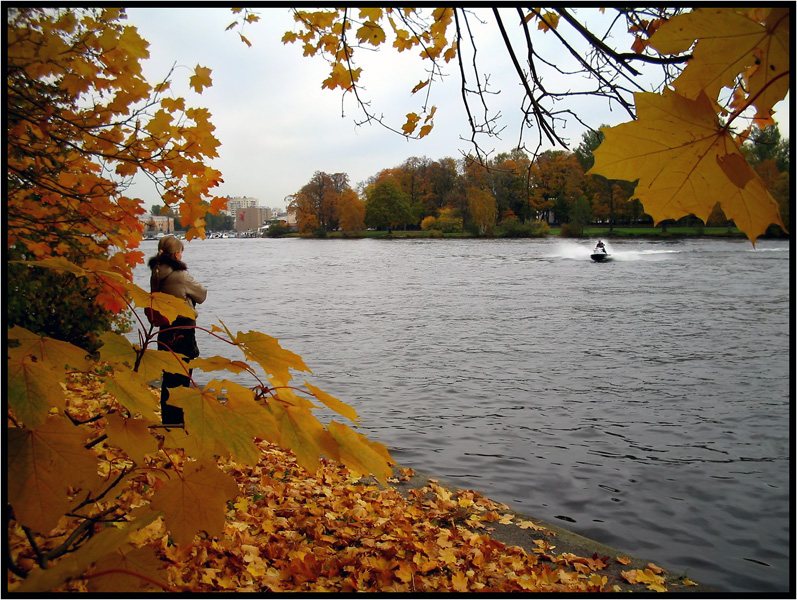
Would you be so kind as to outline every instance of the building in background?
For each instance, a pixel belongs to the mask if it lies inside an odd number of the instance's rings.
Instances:
[[[152,232],[150,233],[159,232],[170,233],[174,232],[174,218],[166,215],[161,215],[145,214],[140,216],[139,217],[139,221],[144,224],[145,233]]]
[[[255,206],[237,209],[237,215],[234,222],[236,232],[243,233],[247,232],[255,234],[260,230],[264,223],[270,221],[272,213],[272,209]]]
[[[249,197],[233,197],[227,196],[227,209],[223,212],[232,216],[234,221],[237,223],[238,212],[243,209],[258,207],[259,203],[257,199]]]

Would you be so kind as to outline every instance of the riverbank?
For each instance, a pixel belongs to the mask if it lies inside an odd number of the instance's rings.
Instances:
[[[706,238],[711,239],[747,239],[745,233],[734,227],[695,227],[669,226],[665,229],[661,227],[615,227],[610,231],[608,226],[585,228],[581,236],[561,236],[561,227],[552,227],[549,233],[539,236],[545,238],[557,238],[577,240],[592,240],[596,238],[603,238],[608,240],[637,239],[666,240],[671,239]],[[454,233],[443,233],[439,231],[407,230],[396,229],[391,231],[365,231],[346,233],[338,231],[325,233],[320,235],[292,233],[280,237],[339,239],[503,239],[511,239],[511,237],[483,236],[460,232]],[[788,239],[788,236],[773,237],[765,235],[758,239]]]

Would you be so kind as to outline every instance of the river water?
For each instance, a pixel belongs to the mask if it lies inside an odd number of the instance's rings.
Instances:
[[[518,510],[651,561],[675,573],[732,592],[788,591],[792,560],[790,556],[790,243],[760,239],[755,249],[742,240],[614,241],[608,245],[616,260],[601,265],[588,259],[595,241],[529,240],[365,240],[219,239],[190,241],[183,255],[192,275],[210,289],[198,323],[207,326],[221,319],[233,332],[255,330],[279,338],[281,346],[300,354],[314,374],[295,373],[296,383],[310,382],[354,407],[360,415],[360,432],[385,444],[399,463],[439,477],[462,488],[475,489]],[[219,341],[199,336],[203,356],[241,357]],[[146,287],[147,269],[136,270],[136,282]],[[156,252],[154,241],[141,245],[148,257]]]

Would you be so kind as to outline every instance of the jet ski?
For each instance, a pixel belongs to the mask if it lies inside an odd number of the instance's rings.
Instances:
[[[599,241],[595,248],[590,256],[593,261],[598,262],[607,262],[611,260],[611,255],[607,253],[605,246],[602,241]]]
[[[596,262],[608,262],[612,260],[612,256],[604,251],[595,252],[590,255],[591,259]]]

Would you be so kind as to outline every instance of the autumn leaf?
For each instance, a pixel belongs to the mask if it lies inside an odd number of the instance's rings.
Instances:
[[[145,382],[141,374],[121,366],[117,366],[109,377],[104,378],[104,386],[119,404],[129,411],[131,415],[141,414],[147,422],[158,421],[159,417],[155,411],[157,404],[157,398],[153,395],[152,390]]]
[[[202,93],[204,88],[212,86],[212,81],[210,77],[211,69],[197,65],[194,75],[190,77],[190,85],[194,88],[197,93]]]
[[[788,8],[771,9],[770,18],[765,25],[750,17],[745,10],[734,10],[727,8],[701,7],[673,18],[663,24],[649,40],[649,44],[663,54],[674,54],[687,51],[697,39],[689,64],[672,84],[681,96],[695,100],[704,92],[711,100],[716,100],[722,88],[734,86],[739,73],[754,67],[748,78],[747,92],[758,109],[757,117],[768,116],[774,104],[784,98],[789,88],[790,57]]]
[[[183,316],[193,320],[196,316],[195,311],[189,306],[185,300],[166,293],[158,292],[149,293],[133,283],[127,282],[125,287],[135,306],[142,308],[152,308],[163,315],[171,323],[179,316]]]
[[[361,68],[354,69],[350,69],[340,62],[336,62],[332,65],[332,69],[328,78],[322,82],[322,88],[334,89],[338,87],[342,88],[344,91],[348,91],[359,78]]]
[[[150,432],[148,425],[148,421],[141,419],[125,418],[118,413],[110,413],[106,417],[107,422],[106,431],[109,443],[122,449],[134,461],[139,464],[143,463],[145,454],[155,454],[158,450],[157,442]]]
[[[382,18],[383,14],[383,9],[375,7],[364,7],[359,9],[359,17],[362,19],[368,19],[369,21],[376,22]]]
[[[466,575],[460,571],[456,573],[452,576],[452,583],[454,591],[461,592],[468,592],[468,579]]]
[[[99,340],[102,344],[99,350],[101,360],[109,363],[113,365],[126,366],[131,369],[134,367],[136,359],[136,350],[130,342],[123,335],[109,331],[100,336]]]
[[[357,34],[358,39],[363,43],[367,42],[374,46],[379,46],[386,38],[384,30],[374,21],[367,21],[358,29]]]
[[[305,382],[305,385],[315,397],[330,409],[347,418],[356,424],[358,420],[358,416],[355,409],[307,382]]]
[[[666,592],[667,588],[664,585],[666,582],[664,577],[655,573],[652,569],[645,569],[644,571],[636,570],[635,582],[638,583],[647,585],[648,589],[659,592]]]
[[[279,346],[278,339],[259,332],[251,331],[246,333],[238,332],[233,341],[241,347],[247,359],[255,360],[264,370],[268,374],[273,375],[284,381],[289,381],[291,377],[289,369],[311,372],[300,356]]]
[[[393,474],[389,464],[395,464],[384,445],[369,440],[364,436],[354,431],[346,425],[331,421],[328,426],[329,433],[340,445],[340,461],[353,471],[365,476],[372,475],[382,484],[386,486],[386,480]]]
[[[289,449],[294,452],[300,465],[309,472],[315,472],[319,465],[319,457],[323,455],[334,460],[339,460],[339,451],[333,437],[307,408],[285,405],[279,402],[269,402],[267,409],[277,424],[277,436],[275,442],[285,449]]]
[[[139,373],[141,381],[147,382],[160,379],[163,371],[187,375],[188,373],[188,367],[178,356],[170,351],[164,350],[146,350],[143,355],[137,372]]]
[[[85,350],[67,342],[37,335],[22,327],[14,326],[7,333],[9,340],[16,340],[20,343],[18,347],[9,349],[9,354],[17,356],[22,355],[31,355],[39,362],[46,363],[53,368],[65,369],[70,367],[77,370],[86,371],[90,369],[90,364],[87,353]]]
[[[56,407],[63,410],[65,403],[63,391],[60,385],[61,379],[53,369],[33,355],[14,352],[7,362],[7,382],[8,402],[18,419],[29,427],[34,428],[44,423],[51,408]]]
[[[552,12],[547,12],[541,16],[540,21],[538,25],[538,29],[544,32],[546,32],[552,29],[556,29],[560,18],[559,14]]]
[[[401,127],[405,135],[411,135],[414,131],[421,117],[416,113],[408,113],[406,123]]]
[[[67,488],[71,487],[91,491],[101,482],[97,474],[97,458],[84,447],[89,433],[62,417],[51,417],[41,426],[33,429],[23,428],[8,428],[6,433],[7,447],[7,462],[8,502],[13,507],[16,520],[38,532],[47,533],[57,524],[60,517],[68,511],[73,502],[67,495]]]
[[[170,403],[183,409],[185,416],[185,429],[192,443],[191,455],[209,457],[218,453],[218,446],[226,449],[235,460],[247,464],[256,464],[260,458],[260,454],[253,440],[256,437],[272,440],[277,438],[277,428],[273,418],[262,406],[255,402],[253,391],[231,381],[218,381],[213,379],[203,389],[191,388],[176,388],[170,391]],[[218,400],[223,394],[225,401]]]
[[[51,269],[63,272],[69,272],[77,276],[84,276],[87,274],[86,270],[76,265],[70,261],[62,257],[52,257],[34,261],[13,261],[13,263],[24,264],[45,268],[51,268]],[[46,246],[49,250],[49,246],[45,245]]]
[[[411,94],[414,94],[430,84],[431,80],[427,79],[428,80],[423,80],[418,83],[411,91]]]
[[[154,494],[150,507],[154,510],[163,512],[167,527],[178,544],[189,544],[199,530],[204,530],[210,535],[216,535],[222,532],[225,520],[224,508],[227,502],[238,494],[238,487],[234,479],[220,471],[214,462],[204,457],[195,462],[187,464],[182,474],[172,474],[170,479]]]
[[[773,223],[783,226],[777,203],[767,192],[765,185],[746,163],[729,133],[718,125],[714,104],[704,95],[695,100],[686,99],[669,89],[662,94],[636,93],[636,104],[639,118],[635,121],[604,129],[605,140],[595,152],[595,163],[588,173],[602,175],[608,179],[639,180],[635,194],[656,223],[693,214],[705,222],[713,206],[706,198],[716,198],[728,218],[733,220],[752,242]]]
[[[252,370],[247,363],[242,361],[234,361],[218,355],[213,357],[192,359],[189,364],[190,368],[198,369],[207,372],[226,370],[236,374],[243,372],[248,372]]]

